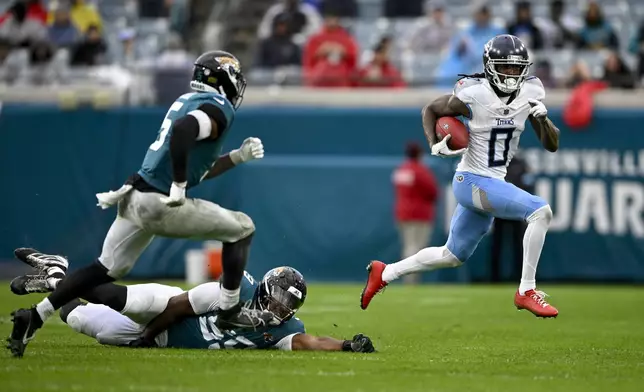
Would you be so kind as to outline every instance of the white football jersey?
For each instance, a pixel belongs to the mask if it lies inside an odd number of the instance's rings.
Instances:
[[[469,131],[469,145],[458,166],[456,171],[464,171],[483,176],[501,179],[505,178],[508,164],[517,151],[520,137],[525,128],[525,123],[528,118],[530,109],[529,99],[543,100],[545,96],[545,91],[541,82],[537,77],[529,77],[520,90],[517,97],[507,105],[507,99],[499,98],[487,80],[483,78],[464,78],[457,82],[453,94],[470,108],[470,118],[467,123]]]

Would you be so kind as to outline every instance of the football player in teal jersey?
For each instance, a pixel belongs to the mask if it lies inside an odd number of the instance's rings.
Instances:
[[[147,284],[124,286],[109,283],[101,285],[82,296],[91,301],[108,304],[112,302],[110,298],[119,296],[121,291],[127,291],[131,304],[137,304],[118,311],[105,305],[85,304],[77,299],[63,306],[60,313],[61,319],[74,330],[94,338],[102,344],[136,347],[162,347],[200,349],[261,349],[346,351],[370,353],[376,351],[369,337],[358,333],[350,340],[342,340],[326,337],[317,337],[306,333],[303,322],[294,315],[304,304],[307,294],[307,286],[303,276],[296,270],[290,267],[279,267],[268,271],[259,283],[246,271],[240,286],[240,298],[245,307],[272,311],[275,317],[275,325],[262,327],[255,330],[243,329],[220,329],[216,322],[218,315],[215,310],[221,299],[221,286],[218,281],[202,284],[188,291],[175,287],[157,284]],[[10,287],[17,294],[27,294],[35,291],[35,287],[46,288],[33,283],[46,278],[46,273],[15,278]]]
[[[31,309],[20,309],[12,313],[13,328],[8,347],[14,356],[20,357],[37,329],[63,305],[102,284],[115,281],[128,273],[155,236],[201,240],[220,240],[223,244],[223,271],[217,321],[217,326],[223,329],[246,328],[255,329],[266,325],[274,316],[267,311],[242,307],[239,297],[240,287],[255,226],[251,218],[242,212],[232,211],[206,200],[186,198],[186,190],[197,185],[205,179],[212,178],[244,162],[263,158],[264,150],[261,141],[256,138],[247,138],[240,148],[221,156],[222,146],[231,129],[237,109],[242,101],[246,85],[239,61],[231,54],[220,50],[203,53],[196,61],[190,86],[194,91],[178,98],[171,106],[162,122],[155,141],[149,146],[141,167],[119,190],[97,194],[99,207],[108,208],[118,204],[118,214],[105,239],[101,255],[96,262],[81,268],[71,274],[45,299]],[[42,267],[51,272],[47,282],[58,280],[68,265],[59,259],[38,259],[38,253],[28,248],[20,248],[15,251],[17,257],[30,265]],[[122,310],[128,305],[127,297],[119,297],[113,306]]]

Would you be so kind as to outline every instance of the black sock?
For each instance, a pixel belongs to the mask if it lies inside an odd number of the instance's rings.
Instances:
[[[221,280],[222,288],[230,290],[235,290],[240,287],[248,257],[251,243],[253,235],[251,235],[241,240],[234,243],[224,243],[222,249],[222,266],[223,274]]]
[[[82,297],[89,290],[102,284],[112,282],[115,280],[107,274],[108,270],[98,261],[75,271],[69,275],[57,285],[56,289],[48,298],[54,309],[58,309],[69,302],[77,298]]]
[[[127,296],[127,286],[118,285],[113,283],[105,283],[85,292],[82,297],[84,299],[92,303],[105,305],[119,312],[123,310],[126,304]]]

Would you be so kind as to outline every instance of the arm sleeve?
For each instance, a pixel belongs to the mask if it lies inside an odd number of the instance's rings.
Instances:
[[[195,314],[203,314],[214,310],[218,305],[220,294],[220,286],[219,282],[210,282],[208,283],[202,284],[188,291],[188,298]]]
[[[196,141],[199,134],[199,122],[195,117],[186,115],[180,118],[175,122],[170,140],[170,153],[172,162],[173,176],[173,181],[180,183],[187,181],[187,174],[186,174],[189,152]]]

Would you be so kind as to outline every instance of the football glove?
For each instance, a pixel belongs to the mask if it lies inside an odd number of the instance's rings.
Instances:
[[[431,151],[432,155],[440,157],[454,157],[463,155],[467,149],[465,148],[457,150],[451,150],[447,145],[447,143],[451,137],[448,133],[441,141],[436,143],[431,147]]]
[[[542,119],[546,117],[548,113],[546,106],[540,101],[535,99],[529,99],[528,101],[531,107],[529,114],[535,118],[538,119]]]
[[[164,196],[160,198],[161,202],[165,204],[170,207],[176,207],[180,206],[184,204],[186,199],[186,188],[187,182],[179,183],[173,182],[170,189],[169,195],[168,197]]]
[[[346,340],[343,345],[343,351],[348,351],[364,353],[372,353],[376,351],[371,340],[369,337],[362,334],[358,334],[353,337],[352,341]]]
[[[261,159],[264,157],[264,147],[261,140],[259,138],[252,137],[245,139],[240,148],[234,150],[229,153],[231,160],[236,164],[244,163],[252,160]]]

